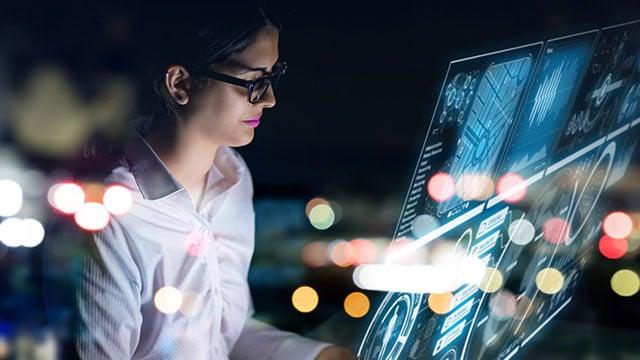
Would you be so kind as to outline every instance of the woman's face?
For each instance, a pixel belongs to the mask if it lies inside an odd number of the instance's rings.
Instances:
[[[246,88],[218,81],[212,80],[188,104],[187,114],[184,118],[185,130],[192,136],[202,137],[216,145],[242,146],[251,142],[254,136],[255,128],[259,121],[264,109],[274,107],[277,100],[271,87],[258,103],[253,104],[248,101]],[[258,32],[252,45],[223,64],[215,66],[215,71],[246,80],[254,80],[270,72],[278,59],[278,30],[270,26],[264,28]]]

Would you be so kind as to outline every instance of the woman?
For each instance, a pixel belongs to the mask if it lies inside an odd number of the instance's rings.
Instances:
[[[127,214],[113,218],[107,227],[94,235],[92,254],[83,269],[78,295],[79,331],[76,346],[81,358],[151,359],[352,359],[351,351],[281,331],[251,319],[253,309],[246,279],[253,250],[254,226],[251,177],[245,163],[231,147],[243,146],[251,142],[265,110],[276,106],[273,87],[287,67],[279,61],[278,46],[279,26],[259,8],[235,10],[232,15],[203,14],[210,25],[191,30],[178,21],[164,25],[177,28],[174,36],[159,44],[168,55],[153,54],[165,71],[152,73],[156,93],[155,114],[145,123],[137,125],[125,147],[121,161],[106,179],[107,183],[121,184],[130,189],[135,203]]]

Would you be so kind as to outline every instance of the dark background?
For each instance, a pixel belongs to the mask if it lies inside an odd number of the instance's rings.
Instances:
[[[285,24],[280,39],[280,55],[290,66],[277,93],[278,106],[267,112],[252,144],[240,150],[252,170],[256,192],[257,247],[250,279],[259,316],[283,328],[312,334],[350,346],[357,345],[371,316],[351,321],[342,311],[342,298],[356,287],[351,282],[351,270],[328,266],[318,269],[306,268],[299,259],[299,251],[305,242],[359,236],[390,237],[449,62],[452,60],[603,27],[640,18],[639,1],[573,1],[489,2],[462,0],[450,1],[338,2],[268,1],[265,6]],[[96,1],[87,3],[16,1],[3,3],[0,8],[0,79],[4,79],[0,98],[9,103],[35,69],[48,64],[63,69],[83,100],[88,102],[98,94],[105,78],[120,76],[133,79],[139,49],[138,22],[151,12],[175,8],[184,11],[205,12],[227,11],[223,1],[157,3]],[[640,306],[637,296],[627,299],[616,296],[608,286],[609,277],[619,266],[638,266],[638,258],[633,254],[617,262],[596,259],[586,272],[582,288],[553,331],[545,332],[529,349],[530,356],[543,354],[547,358],[640,358],[633,339],[638,337]],[[0,309],[1,331],[10,339],[25,328],[32,332],[42,328],[45,319],[38,308],[40,248],[28,251],[10,249],[0,262],[4,287]],[[27,163],[49,175],[74,157],[57,156],[25,146],[12,132],[12,112],[0,108],[0,135],[4,144],[16,150]],[[323,233],[311,228],[302,211],[307,200],[320,194],[343,205],[343,221]],[[307,316],[294,311],[290,302],[290,292],[301,284],[311,284],[321,293],[320,307]],[[621,187],[610,194],[610,206],[634,211],[639,207],[637,184],[629,174]],[[582,349],[567,353],[578,343]],[[375,304],[378,295],[369,293]],[[34,307],[24,310],[25,301]]]

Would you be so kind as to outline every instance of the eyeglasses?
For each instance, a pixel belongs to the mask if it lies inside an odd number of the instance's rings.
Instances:
[[[255,104],[261,101],[264,96],[267,92],[270,86],[275,88],[281,77],[285,72],[287,68],[287,62],[277,62],[273,67],[270,74],[254,80],[246,80],[235,77],[211,70],[196,70],[196,74],[197,74],[230,84],[243,87],[247,89],[247,99],[250,103]]]

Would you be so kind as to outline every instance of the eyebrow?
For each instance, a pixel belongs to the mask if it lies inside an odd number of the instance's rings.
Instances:
[[[245,74],[251,72],[260,72],[266,75],[269,75],[270,73],[267,69],[269,68],[265,67],[251,67],[236,60],[231,60],[229,64],[244,70],[239,74]]]

